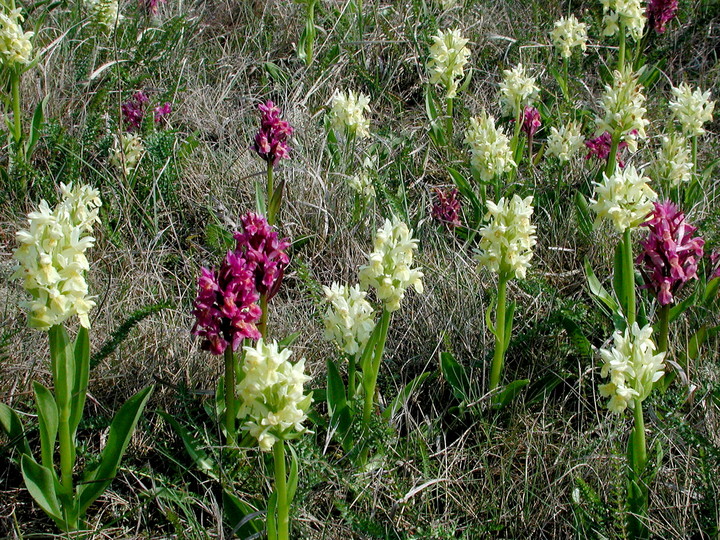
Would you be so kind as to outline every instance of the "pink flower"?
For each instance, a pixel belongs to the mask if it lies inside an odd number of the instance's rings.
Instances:
[[[521,129],[531,139],[541,126],[541,119],[540,114],[537,108],[530,106],[525,106],[523,114],[523,123]]]
[[[262,114],[261,119],[261,126],[255,137],[255,141],[252,147],[261,158],[275,166],[281,159],[289,157],[289,151],[288,140],[293,133],[293,129],[288,122],[279,118],[280,110],[272,101],[267,101],[264,105],[260,104],[258,108]]]
[[[155,107],[154,112],[154,119],[155,123],[159,123],[166,119],[164,118],[169,115],[172,111],[172,107],[171,103],[167,102],[162,105]]]
[[[460,206],[460,202],[458,199],[458,190],[454,188],[449,190],[442,190],[438,188],[433,188],[436,196],[436,201],[432,209],[432,217],[438,221],[453,227],[462,225],[459,218]]]
[[[235,352],[245,338],[257,340],[261,337],[256,325],[261,316],[261,309],[256,303],[259,297],[254,281],[254,264],[245,259],[242,254],[235,252],[228,252],[218,272],[202,268],[198,281],[198,294],[194,304],[193,315],[197,318],[191,333],[204,338],[201,348],[217,355],[222,355],[229,345]]]
[[[593,139],[586,139],[585,144],[589,150],[588,154],[584,157],[587,159],[594,157],[601,161],[607,160],[609,156],[612,142],[612,136],[608,131]],[[627,147],[627,143],[621,141],[618,145],[617,163],[623,169],[625,164],[619,155],[619,151]]]
[[[129,101],[121,105],[121,111],[123,116],[123,120],[129,130],[135,130],[140,129],[144,115],[144,106],[148,103],[149,99],[142,91],[137,91]]]
[[[281,159],[290,157],[290,149],[287,142],[293,132],[292,126],[284,120],[280,120],[280,110],[271,100],[266,103],[258,105],[258,108],[262,114],[260,121],[260,129],[255,136],[255,142],[252,147],[258,154],[262,158],[269,163],[276,165]]]
[[[661,305],[666,305],[674,302],[674,295],[681,286],[691,279],[697,279],[697,266],[703,255],[704,240],[699,237],[692,237],[697,228],[687,223],[684,215],[671,200],[662,203],[654,202],[654,209],[649,218],[642,226],[648,227],[649,231],[647,238],[640,243],[643,250],[635,262],[642,263],[641,270],[645,278],[645,288],[652,290]]]
[[[166,3],[167,0],[138,0],[138,5],[139,3],[140,8],[143,8],[153,15],[158,13],[159,4]]]
[[[720,252],[714,251],[710,254],[711,268],[715,269],[712,271],[709,279],[711,280],[716,278],[720,278]]]
[[[234,232],[234,237],[237,242],[236,253],[241,254],[250,263],[254,264],[254,274],[255,286],[260,294],[267,294],[268,300],[276,294],[282,281],[285,268],[290,261],[286,251],[290,244],[287,238],[279,239],[278,235],[263,216],[250,212],[241,217],[243,232]]]
[[[666,30],[665,25],[676,16],[676,13],[678,9],[678,0],[650,0],[646,10],[646,14],[650,27],[655,29],[658,33],[662,33]]]

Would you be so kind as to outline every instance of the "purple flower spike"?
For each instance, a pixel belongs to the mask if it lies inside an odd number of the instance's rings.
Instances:
[[[674,303],[674,295],[682,285],[691,279],[697,279],[697,266],[703,255],[704,240],[699,237],[692,237],[697,228],[687,223],[684,215],[671,200],[660,203],[656,202],[654,209],[649,218],[642,226],[648,227],[649,233],[646,239],[640,242],[643,251],[637,259],[636,263],[643,263],[641,270],[645,278],[646,285],[656,296],[662,306]]]
[[[589,150],[588,154],[584,158],[589,160],[592,156],[601,161],[604,161],[608,159],[610,153],[612,141],[612,136],[608,131],[593,139],[588,139],[584,143]],[[624,168],[625,162],[620,158],[618,151],[617,161],[619,167]],[[627,142],[621,141],[618,145],[618,150],[619,151],[627,147]]]
[[[202,268],[198,281],[198,295],[195,301],[193,311],[196,321],[192,329],[193,334],[204,338],[201,347],[216,355],[222,355],[229,345],[235,352],[245,338],[256,340],[261,337],[256,325],[261,316],[261,309],[256,303],[259,297],[254,281],[254,264],[249,262],[240,253],[228,252],[218,272]]]
[[[461,224],[459,217],[460,207],[460,202],[458,199],[458,190],[454,188],[449,190],[443,190],[435,188],[436,201],[432,209],[432,217],[438,221],[452,227],[460,226]]]
[[[144,115],[144,106],[148,103],[149,99],[143,91],[137,91],[129,101],[121,105],[121,111],[123,116],[123,120],[129,131],[140,129]]]
[[[655,29],[659,33],[664,33],[666,29],[665,25],[676,16],[678,8],[678,0],[650,0],[646,10],[646,14],[650,27]]]
[[[272,101],[268,101],[264,104],[260,104],[258,108],[262,114],[261,119],[261,127],[255,137],[255,141],[252,147],[261,158],[275,166],[281,159],[289,157],[289,151],[288,140],[292,135],[293,129],[288,122],[279,118],[280,114],[280,110]]]
[[[250,212],[241,217],[243,232],[234,232],[234,237],[237,242],[236,253],[241,253],[246,260],[254,265],[254,272],[255,286],[260,294],[267,294],[268,300],[276,294],[282,281],[285,268],[290,261],[286,251],[290,244],[287,238],[279,239],[278,235],[263,216]]]
[[[539,111],[535,107],[525,106],[523,114],[523,123],[521,129],[531,139],[541,126],[541,119]]]
[[[720,278],[720,252],[714,251],[710,254],[711,267],[712,271],[709,279],[711,280],[716,278]]]
[[[160,123],[165,120],[168,115],[172,113],[172,103],[166,102],[165,104],[155,107],[154,112],[154,119],[155,123]]]

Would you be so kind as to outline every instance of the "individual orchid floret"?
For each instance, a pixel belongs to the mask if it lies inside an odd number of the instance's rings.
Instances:
[[[472,52],[466,47],[468,40],[462,37],[458,28],[453,30],[440,31],[433,38],[433,43],[430,48],[430,58],[427,66],[430,74],[430,84],[441,84],[446,89],[446,97],[450,99],[456,96],[458,88],[458,83],[464,76],[464,69]]]
[[[30,40],[34,36],[34,32],[24,32],[21,24],[24,20],[19,7],[7,12],[5,7],[0,7],[0,64],[10,68],[19,65],[27,66],[32,60],[32,54],[33,48]]]
[[[169,102],[167,102],[162,105],[160,105],[154,108],[154,122],[157,124],[166,121],[168,116],[172,113],[172,104]]]
[[[274,166],[282,159],[289,157],[289,147],[288,142],[293,133],[293,127],[286,121],[280,119],[280,110],[272,101],[268,101],[264,104],[257,105],[261,115],[261,126],[255,137],[253,148],[258,155],[270,164]]]
[[[369,97],[362,93],[355,94],[351,89],[346,93],[342,91],[336,90],[331,99],[331,107],[330,114],[332,127],[337,130],[347,130],[348,133],[361,139],[366,138],[370,136],[369,125],[370,127],[369,119],[365,118],[365,113],[370,111],[369,102]]]
[[[620,25],[624,26],[626,34],[631,37],[635,42],[639,41],[642,36],[644,28],[646,22],[646,18],[643,12],[641,0],[601,0],[603,7],[603,13],[604,35],[609,37],[616,35],[619,31]]]
[[[501,198],[497,204],[491,201],[487,202],[488,214],[484,217],[489,222],[480,229],[481,238],[480,245],[480,251],[477,257],[479,262],[490,270],[511,278],[525,279],[533,254],[532,248],[536,245],[535,227],[530,220],[534,209],[532,205],[533,196],[522,198],[516,194],[512,199]]]
[[[679,7],[678,0],[649,0],[646,11],[646,15],[650,28],[655,29],[657,33],[664,33],[666,29],[666,24],[675,17]]]
[[[126,102],[121,105],[121,111],[125,127],[129,130],[138,130],[141,126],[145,111],[145,107],[149,100],[146,94],[141,91],[137,91],[128,102]]]
[[[107,34],[111,33],[122,18],[119,12],[118,0],[85,0],[85,5],[90,14],[90,18],[97,27]]]
[[[579,123],[574,121],[562,126],[558,129],[551,126],[547,142],[547,153],[556,157],[562,162],[567,162],[583,148],[584,139],[581,133],[581,127]]]
[[[328,307],[323,318],[325,329],[324,339],[335,342],[341,350],[350,355],[356,355],[359,351],[363,350],[375,327],[374,314],[374,309],[366,299],[367,293],[361,290],[359,284],[353,286],[343,285],[334,282],[330,288],[324,286],[323,289]]]
[[[312,402],[312,394],[304,394],[304,384],[311,379],[305,373],[305,359],[303,358],[294,364],[289,361],[292,351],[288,348],[281,350],[275,341],[267,342],[260,338],[255,346],[245,346],[241,378],[240,382],[237,386],[237,392],[241,400],[238,416],[246,419],[243,428],[256,440],[262,452],[270,452],[277,441],[290,439],[307,430],[302,424],[307,418],[307,413]]]
[[[610,153],[612,141],[612,137],[610,133],[606,131],[595,138],[586,140],[584,143],[589,150],[584,159],[589,159],[593,157],[601,161],[606,161],[608,158]],[[618,151],[616,155],[616,160],[619,167],[622,168],[626,165],[620,156],[620,151],[628,147],[626,142],[621,141],[618,145]]]
[[[375,288],[377,297],[384,305],[385,310],[393,312],[398,310],[407,289],[412,286],[418,293],[423,294],[422,273],[418,268],[411,268],[413,261],[413,254],[417,247],[418,241],[412,237],[412,233],[405,223],[395,218],[391,222],[388,218],[377,232],[374,239],[374,251],[370,254],[368,263],[359,268],[359,280],[363,289],[370,287]]]
[[[235,352],[245,339],[259,339],[261,335],[256,325],[262,314],[261,309],[258,305],[259,294],[255,286],[255,265],[247,260],[242,254],[229,251],[226,256],[219,270],[202,269],[198,282],[198,293],[192,314],[197,318],[191,333],[203,338],[201,348],[217,355],[222,355],[229,346]]]
[[[647,111],[644,106],[646,97],[641,92],[642,87],[638,82],[637,75],[628,68],[622,72],[615,70],[612,85],[606,85],[601,101],[601,106],[603,110],[603,117],[596,117],[597,133],[600,134],[606,131],[618,141],[625,142],[630,152],[635,153],[637,149],[637,139],[644,139],[646,135],[645,128],[650,122],[645,117]]]
[[[282,281],[285,269],[289,262],[289,258],[286,252],[290,244],[287,238],[280,239],[278,234],[262,215],[249,212],[241,217],[243,231],[234,233],[234,238],[237,242],[236,253],[242,254],[245,259],[254,266],[254,274],[255,286],[259,293],[267,295],[268,300],[276,294]]]
[[[114,135],[114,143],[111,152],[110,160],[111,164],[123,172],[124,176],[130,176],[137,166],[145,149],[141,138],[139,134],[124,133],[119,136]]]
[[[436,199],[432,209],[432,218],[451,227],[456,227],[461,225],[460,218],[460,202],[458,198],[459,194],[458,190],[454,188],[447,190],[442,190],[436,187],[434,191]]]
[[[674,99],[670,100],[669,106],[676,119],[680,124],[684,134],[689,137],[703,135],[705,132],[703,125],[708,122],[712,121],[715,102],[710,100],[711,95],[709,90],[705,92],[698,88],[694,90],[686,83],[682,83],[677,87],[673,87],[672,91]]]
[[[469,144],[471,151],[471,162],[473,167],[479,171],[482,180],[491,181],[496,177],[510,171],[517,166],[514,160],[508,136],[500,129],[495,126],[495,119],[484,111],[478,118],[470,118],[470,125],[465,135],[465,143]]]
[[[665,366],[663,362],[666,353],[654,354],[656,346],[652,339],[652,328],[649,324],[641,329],[636,322],[623,332],[617,331],[613,334],[613,349],[600,349],[599,353],[604,363],[601,369],[601,374],[603,378],[609,377],[609,382],[598,387],[601,396],[610,398],[607,408],[612,412],[620,414],[627,408],[634,409],[637,403],[644,401],[652,391],[654,383],[658,381],[664,374]]]
[[[669,136],[664,136],[655,161],[651,166],[654,178],[665,181],[669,185],[674,187],[691,180],[693,165],[687,141],[682,135],[674,133]]]
[[[583,52],[587,50],[587,25],[578,21],[574,15],[567,17],[562,17],[554,23],[554,28],[550,33],[553,44],[563,58],[569,58],[572,54],[572,49],[579,46]]]
[[[503,71],[503,81],[500,85],[500,103],[503,109],[503,114],[516,117],[519,111],[524,111],[525,107],[532,105],[534,100],[539,93],[539,89],[535,82],[535,78],[527,75],[522,64],[518,64],[515,68]]]
[[[541,126],[542,125],[540,113],[536,107],[526,106],[523,113],[521,130],[531,139]]]
[[[10,279],[22,279],[24,288],[33,296],[32,300],[20,303],[28,312],[28,323],[30,327],[46,330],[55,325],[59,325],[76,314],[82,327],[90,328],[88,313],[96,304],[90,295],[84,273],[90,269],[85,253],[95,242],[92,232],[93,225],[100,222],[98,215],[101,204],[98,191],[86,185],[61,184],[62,200],[52,211],[44,199],[37,210],[28,214],[28,229],[18,231],[16,235],[18,246],[13,255],[17,263]]]
[[[617,171],[609,177],[603,172],[603,183],[596,183],[594,198],[591,202],[591,207],[597,214],[597,220],[604,218],[610,219],[613,223],[617,232],[623,233],[627,228],[636,227],[641,224],[653,209],[653,201],[657,200],[657,195],[649,186],[650,179],[642,175],[632,165]]]
[[[656,202],[653,211],[646,222],[640,225],[648,228],[648,236],[640,242],[642,251],[636,262],[641,265],[647,288],[651,290],[662,306],[675,302],[674,296],[682,285],[691,279],[697,279],[697,269],[704,252],[704,239],[692,236],[698,229],[685,221],[685,216],[671,200],[660,203]]]
[[[714,251],[710,254],[711,270],[709,280],[720,278],[720,252]]]

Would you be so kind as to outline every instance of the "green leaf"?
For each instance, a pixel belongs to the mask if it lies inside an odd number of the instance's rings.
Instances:
[[[268,503],[266,518],[266,522],[267,534],[268,540],[277,540],[276,512],[277,504],[277,492],[273,491],[273,492],[269,498]]]
[[[453,355],[449,352],[445,351],[440,353],[440,367],[444,378],[449,383],[456,398],[461,401],[467,401],[469,396],[470,380],[465,368],[456,361]]]
[[[447,171],[461,195],[467,199],[470,203],[472,208],[472,213],[468,227],[472,229],[477,229],[482,218],[483,206],[470,184],[458,171],[451,167],[446,167]]]
[[[285,183],[285,179],[283,177],[277,184],[274,188],[268,207],[268,216],[277,216],[279,210],[282,203],[282,199],[284,190]]]
[[[276,64],[272,62],[264,62],[264,68],[271,78],[277,83],[285,86],[288,82],[288,77],[286,73]]]
[[[607,308],[611,314],[618,313],[619,311],[619,306],[615,300],[602,285],[594,273],[587,258],[585,260],[584,266],[587,282],[591,292],[596,299],[600,301],[599,303]]]
[[[576,191],[575,196],[576,217],[579,230],[586,237],[590,237],[593,231],[594,223],[590,213],[590,209],[586,198],[580,191]]]
[[[405,404],[411,396],[427,377],[433,374],[428,371],[417,376],[404,387],[382,413],[383,418],[389,421]]]
[[[496,408],[501,409],[508,405],[520,392],[524,387],[528,385],[530,381],[527,378],[522,380],[516,380],[505,386],[493,400],[493,406]]]
[[[336,409],[331,417],[328,429],[330,437],[338,441],[346,452],[350,451],[353,447],[355,442],[353,437],[351,437],[351,429],[353,421],[353,417],[349,406],[345,405]]]
[[[29,160],[36,144],[41,136],[44,117],[44,113],[50,94],[47,94],[38,104],[35,109],[31,123],[29,136],[25,144],[25,156],[26,160]]]
[[[374,355],[374,352],[382,330],[380,323],[376,324],[374,329],[364,348],[359,361],[360,368],[363,373],[363,381],[365,378],[365,373],[369,371],[369,367],[368,362],[370,362]]]
[[[130,441],[133,431],[155,386],[150,385],[133,396],[118,410],[111,424],[107,442],[102,452],[99,466],[86,475],[83,484],[79,486],[78,492],[79,496],[79,512],[82,516],[87,509],[103,492],[115,477],[123,455]]]
[[[290,505],[295,495],[298,483],[298,461],[297,454],[292,445],[288,444],[287,446],[290,450],[291,454],[291,461],[289,474],[287,482],[287,490],[286,494],[287,498],[287,505]]]
[[[58,428],[58,411],[54,397],[48,389],[38,382],[34,380],[33,385],[38,416],[41,447],[42,465],[52,470],[54,465],[53,461],[54,451]]]
[[[326,363],[327,365],[327,393],[326,398],[330,415],[332,417],[336,410],[344,408],[346,405],[347,400],[346,395],[346,389],[338,368],[334,360],[328,359]]]
[[[690,307],[693,306],[696,300],[696,293],[693,293],[685,299],[670,308],[668,316],[668,322],[673,322],[683,313]]]
[[[81,326],[76,337],[74,345],[74,364],[75,371],[73,389],[71,401],[70,428],[73,439],[82,416],[86,399],[89,376],[90,355],[89,338],[87,328]]]
[[[473,73],[473,69],[471,66],[467,71],[467,73],[462,83],[459,87],[457,91],[458,94],[465,92],[468,88],[472,78]]]
[[[219,479],[217,464],[209,457],[202,445],[198,443],[197,439],[191,435],[187,429],[183,426],[171,415],[163,411],[156,411],[173,429],[181,439],[188,454],[199,470],[205,473],[215,480]]]
[[[24,481],[28,491],[43,511],[55,521],[60,526],[63,522],[62,513],[55,486],[56,480],[51,469],[49,469],[35,462],[28,454],[24,454],[21,463],[21,468]]]
[[[718,296],[718,290],[720,287],[720,278],[714,278],[709,281],[703,292],[702,297],[702,304],[707,306],[716,300]]]
[[[31,451],[27,440],[21,420],[15,411],[3,403],[0,403],[0,427],[6,434],[9,440],[8,443],[16,449],[21,455],[26,454],[30,455]]]
[[[257,181],[255,183],[256,213],[265,216],[267,215],[265,200],[264,187],[261,182]]]
[[[261,532],[262,526],[257,518],[261,516],[264,512],[259,511],[249,504],[243,501],[233,494],[223,490],[223,510],[228,526],[232,528],[232,533],[231,537],[248,538]]]
[[[588,358],[592,357],[593,352],[591,344],[578,325],[571,319],[565,316],[562,316],[558,319],[561,325],[566,331],[575,351],[580,355]]]
[[[495,327],[495,325],[492,320],[492,313],[496,303],[496,299],[493,299],[486,308],[485,313],[485,323],[486,327],[493,335],[493,336],[497,337],[497,333]]]

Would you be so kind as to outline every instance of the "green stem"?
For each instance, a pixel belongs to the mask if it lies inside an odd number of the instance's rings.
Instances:
[[[605,175],[609,178],[614,172],[616,167],[617,159],[617,155],[619,144],[620,135],[613,134],[611,141],[611,146],[606,165]]]
[[[447,116],[446,121],[446,136],[447,142],[449,147],[452,146],[453,132],[453,98],[447,97],[447,105],[446,112]]]
[[[277,495],[277,540],[289,540],[289,511],[287,497],[287,484],[284,440],[278,440],[273,447],[275,482],[275,491]]]
[[[352,400],[355,396],[356,384],[356,365],[357,359],[355,355],[348,357],[348,400]]]
[[[14,132],[13,136],[18,148],[18,154],[20,151],[20,144],[22,137],[21,110],[20,101],[20,76],[17,70],[13,69],[11,73],[11,84],[13,112]]]
[[[670,304],[667,304],[660,307],[658,316],[659,320],[659,326],[657,346],[657,352],[668,352],[669,322]]]
[[[267,293],[263,293],[260,297],[260,301],[261,317],[259,322],[257,326],[260,333],[264,339],[267,335],[267,330],[268,308],[268,302]]]
[[[632,436],[632,468],[630,472],[631,480],[629,497],[631,514],[629,518],[629,527],[633,538],[647,538],[647,529],[641,520],[647,515],[647,490],[643,483],[642,476],[647,460],[647,455],[642,400],[635,399],[634,418],[635,423]]]
[[[626,46],[625,27],[624,23],[619,23],[619,42],[618,65],[618,69],[621,73],[624,70]]]
[[[563,72],[565,96],[567,102],[570,103],[569,88],[568,61],[568,57],[563,57]]]
[[[226,440],[227,446],[231,447],[236,445],[236,419],[235,396],[235,383],[236,379],[235,368],[235,361],[232,346],[228,345],[224,352],[225,366],[225,377],[224,381],[226,413],[225,416]]]
[[[697,170],[697,152],[698,146],[697,135],[693,135],[691,142],[692,161],[693,167],[693,175],[699,180],[700,177]]]
[[[518,101],[516,105],[517,110],[515,120],[515,125],[513,138],[511,142],[511,147],[514,158],[515,154],[519,140],[519,136],[522,125],[523,109]]]
[[[268,162],[267,169],[267,215],[267,220],[270,225],[274,225],[275,219],[276,210],[273,203],[274,195],[274,189],[273,166],[272,162]]]
[[[625,293],[627,309],[626,316],[627,323],[629,328],[636,322],[636,303],[635,292],[634,265],[632,249],[631,227],[627,227],[624,232],[623,241],[623,259],[625,278]]]
[[[504,359],[506,336],[505,337],[506,317],[506,291],[508,278],[501,270],[498,286],[498,294],[496,314],[495,333],[495,346],[493,359],[491,367],[489,390],[492,392],[497,389],[500,383]]]

